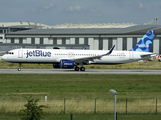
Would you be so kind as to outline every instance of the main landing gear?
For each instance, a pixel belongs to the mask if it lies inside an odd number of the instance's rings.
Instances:
[[[19,63],[19,66],[18,71],[21,71],[21,63]]]
[[[78,70],[82,71],[85,71],[85,68],[84,67],[80,67],[80,68],[76,66],[74,69],[76,70],[74,71],[80,71]]]
[[[79,68],[76,64],[75,71],[79,71],[80,68],[80,71],[85,71],[85,67],[83,67],[83,63],[78,64],[82,66]]]
[[[85,71],[85,69],[86,68],[82,67],[81,66],[80,71]]]
[[[76,66],[75,69],[75,71],[79,71],[79,67]]]

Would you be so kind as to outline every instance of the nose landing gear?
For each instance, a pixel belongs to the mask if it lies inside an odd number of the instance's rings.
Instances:
[[[21,71],[21,63],[19,63],[19,66],[18,71]]]

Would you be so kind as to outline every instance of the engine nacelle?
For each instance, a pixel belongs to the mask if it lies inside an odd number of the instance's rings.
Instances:
[[[69,69],[75,68],[74,67],[74,61],[70,60],[62,59],[60,62],[60,68]]]
[[[60,68],[60,64],[53,64],[53,68]]]

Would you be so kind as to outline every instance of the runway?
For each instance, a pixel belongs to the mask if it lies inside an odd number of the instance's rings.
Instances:
[[[72,69],[23,69],[20,71],[19,71],[16,69],[0,69],[0,74],[147,74],[145,75],[153,74],[157,74],[161,75],[161,71],[160,69],[156,70],[158,69],[153,70],[155,69],[86,69],[86,71],[75,71]]]

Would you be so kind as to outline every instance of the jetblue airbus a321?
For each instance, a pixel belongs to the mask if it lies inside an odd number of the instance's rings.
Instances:
[[[149,30],[143,37],[136,45],[134,48],[128,51],[118,51],[113,50],[115,46],[115,45],[109,50],[76,50],[70,49],[72,50],[62,49],[16,49],[9,51],[4,55],[0,58],[4,61],[14,63],[19,63],[19,66],[18,71],[22,70],[21,69],[21,64],[24,63],[34,63],[43,64],[41,63],[53,64],[53,68],[73,69],[74,67],[75,71],[85,71],[85,69],[82,65],[97,64],[119,64],[128,63],[140,60],[144,60],[150,58],[153,53],[149,52],[152,44],[153,39],[155,32],[154,30]],[[76,65],[80,65],[81,67],[80,68]]]

